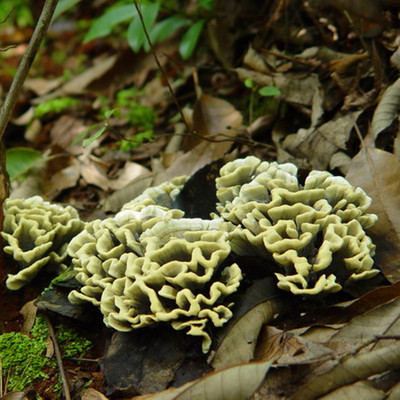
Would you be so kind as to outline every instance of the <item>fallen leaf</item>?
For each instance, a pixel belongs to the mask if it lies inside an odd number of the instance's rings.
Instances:
[[[281,90],[281,99],[288,102],[308,106],[312,105],[315,92],[320,90],[320,83],[317,76],[314,74],[310,74],[306,77],[301,79],[297,77],[290,78],[289,74],[280,74],[278,73],[272,76],[244,68],[236,68],[235,71],[238,75],[239,79],[243,82],[247,79],[251,78],[257,86],[274,86]]]
[[[213,372],[197,380],[188,383],[178,388],[169,390],[151,395],[140,396],[132,399],[139,400],[239,400],[248,399],[255,392],[269,370],[270,362],[253,362],[251,363],[243,364]]]
[[[372,199],[372,204],[368,211],[378,215],[378,222],[368,231],[377,247],[375,258],[376,262],[381,269],[386,278],[393,283],[400,280],[400,177],[400,161],[393,155],[385,151],[371,147],[364,146],[352,160],[346,179],[354,185],[362,187]]]
[[[237,364],[247,362],[254,358],[254,351],[260,331],[263,325],[272,319],[282,308],[282,298],[278,298],[282,293],[277,289],[274,279],[270,278],[266,278],[258,281],[248,288],[241,298],[236,301],[233,318],[229,322],[226,327],[219,331],[215,339],[218,344],[212,352],[208,360],[216,370]]]
[[[75,76],[58,89],[50,93],[48,93],[33,100],[31,104],[39,104],[49,100],[67,95],[71,95],[82,94],[91,83],[105,75],[107,71],[109,71],[117,61],[117,55],[111,55],[113,56],[105,57],[101,56],[93,60],[93,64],[83,72]]]
[[[33,303],[35,303],[36,299],[27,303],[21,308],[20,312],[21,314],[24,318],[24,322],[20,332],[27,335],[31,330],[35,322],[36,317],[37,313],[37,306]]]
[[[291,331],[285,332],[274,327],[264,326],[261,341],[258,343],[256,351],[256,360],[270,360],[275,365],[285,366],[290,365],[307,364],[315,362],[319,362],[333,358],[333,350],[322,344],[293,333]]]
[[[175,373],[183,361],[185,349],[182,332],[178,332],[166,327],[159,327],[152,329],[143,329],[130,332],[115,332],[102,360],[102,370],[107,382],[109,392],[122,391],[127,394],[138,394],[158,392],[165,389],[173,379]]]
[[[89,388],[84,390],[81,396],[81,400],[108,400],[108,398],[103,395],[103,394],[92,388]]]
[[[386,399],[386,392],[376,389],[369,383],[365,381],[359,381],[351,385],[347,385],[335,390],[327,395],[319,398],[321,400],[336,400],[351,399],[374,400],[381,400]]]
[[[367,378],[373,375],[400,368],[400,341],[398,340],[393,344],[374,350],[364,353],[353,354],[353,351],[347,356],[342,358],[339,363],[327,372],[317,376],[305,384],[301,386],[297,392],[291,398],[291,400],[311,400],[316,399],[338,388]]]
[[[216,212],[216,207],[217,199],[216,195],[215,178],[219,176],[219,170],[224,163],[221,159],[207,165],[196,172],[190,177],[175,199],[171,207],[172,208],[177,208],[185,212],[185,218],[198,218],[209,219],[212,212]]]
[[[316,128],[304,129],[299,129],[298,133],[289,135],[283,142],[283,149],[287,151],[294,156],[307,159],[313,169],[322,170],[326,170],[334,153],[340,150],[346,149],[346,144],[356,121],[361,112],[357,111],[345,114],[339,113],[331,120]]]
[[[228,101],[204,94],[201,94],[197,101],[193,110],[193,129],[196,134],[205,137],[212,138],[214,141],[209,144],[212,145],[215,158],[220,158],[227,152],[232,145],[234,137],[238,135],[243,119],[242,114],[231,104]],[[193,148],[195,144],[199,143],[202,139],[196,136],[190,135],[184,139],[184,146],[185,150]],[[220,142],[215,142],[216,140]]]

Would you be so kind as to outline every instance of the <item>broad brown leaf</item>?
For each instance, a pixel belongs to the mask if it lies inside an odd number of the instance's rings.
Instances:
[[[379,218],[377,224],[369,231],[377,247],[375,259],[378,265],[387,279],[392,283],[400,280],[400,169],[400,161],[393,155],[385,151],[371,147],[363,146],[360,152],[355,156],[350,165],[350,169],[346,177],[353,185],[362,187],[372,199],[372,204],[369,211],[378,215]]]

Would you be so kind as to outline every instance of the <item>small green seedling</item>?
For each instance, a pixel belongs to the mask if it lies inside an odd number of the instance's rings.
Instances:
[[[272,98],[277,97],[281,95],[280,89],[274,86],[266,86],[259,88],[254,82],[251,78],[247,78],[244,82],[244,84],[247,88],[251,90],[250,96],[249,113],[249,122],[251,123],[253,122],[254,106],[254,99],[256,95],[266,98]]]

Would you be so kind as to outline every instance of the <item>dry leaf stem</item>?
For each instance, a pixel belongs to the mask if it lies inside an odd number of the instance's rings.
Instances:
[[[55,334],[54,329],[47,315],[44,315],[47,325],[49,332],[49,334],[53,344],[58,367],[62,381],[64,395],[66,400],[70,400],[72,399],[70,393],[68,381],[63,364],[61,354],[56,338]]]
[[[166,83],[173,100],[184,123],[188,132],[193,132],[189,125],[185,117],[177,99],[171,85],[170,84],[167,76],[161,64],[155,51],[149,35],[146,27],[144,21],[142,13],[138,4],[136,0],[134,0],[134,4],[138,13],[145,35],[147,40],[150,47],[156,63]]]

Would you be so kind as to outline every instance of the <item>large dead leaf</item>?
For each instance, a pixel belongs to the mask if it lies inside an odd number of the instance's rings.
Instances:
[[[351,385],[347,385],[340,388],[320,398],[320,400],[336,400],[351,399],[374,400],[382,400],[386,398],[386,393],[383,391],[374,388],[370,383],[363,381],[359,381]]]
[[[106,351],[102,361],[102,369],[107,381],[109,391],[113,392],[116,390],[123,391],[127,393],[151,393],[163,390],[167,387],[172,380],[175,373],[183,361],[185,348],[182,333],[163,327],[149,330],[136,330],[128,333],[116,332],[113,336],[111,342]]]
[[[359,353],[353,356],[353,353],[341,359],[338,364],[327,372],[317,376],[302,386],[291,398],[293,400],[309,400],[316,399],[342,386],[350,384],[359,380],[363,380],[373,375],[400,368],[400,341],[396,341],[394,344],[364,353]]]
[[[254,351],[260,331],[263,325],[271,320],[277,313],[283,309],[283,302],[281,294],[277,288],[274,279],[270,278],[266,278],[255,282],[236,303],[234,311],[234,315],[225,328],[218,333],[216,338],[218,345],[213,351],[209,361],[215,369],[220,369],[237,364],[247,362],[254,358]]]
[[[192,148],[193,146],[201,141],[201,137],[211,138],[214,141],[209,144],[213,147],[214,158],[221,158],[232,145],[232,139],[239,134],[243,118],[242,114],[231,104],[228,101],[204,94],[201,94],[197,101],[193,110],[193,129],[197,136],[189,136],[185,138],[184,145],[186,149]]]
[[[355,111],[344,115],[340,113],[331,120],[316,128],[312,127],[309,129],[301,129],[295,134],[290,135],[283,141],[283,148],[291,154],[300,158],[306,158],[309,162],[312,168],[320,170],[326,170],[334,153],[340,150],[346,149],[346,143],[349,139],[350,133],[361,111]]]
[[[213,372],[197,380],[188,383],[178,388],[169,390],[152,395],[147,395],[133,398],[136,400],[227,400],[241,400],[249,398],[256,390],[264,378],[270,366],[270,362],[251,362],[253,363],[243,364]]]
[[[273,327],[266,326],[263,330],[262,339],[257,346],[256,353],[257,360],[271,360],[276,365],[286,366],[296,364],[307,364],[319,361],[323,361],[332,358],[334,352],[324,345],[300,336],[290,332],[285,332]]]
[[[93,60],[93,65],[85,70],[85,71],[75,76],[58,89],[53,92],[44,95],[32,101],[33,104],[39,104],[48,100],[68,95],[82,94],[91,83],[105,75],[107,71],[109,71],[117,61],[117,55],[111,55],[113,56],[105,57],[101,56]]]
[[[350,165],[350,169],[346,177],[353,185],[362,187],[372,199],[372,204],[369,211],[378,215],[379,218],[377,223],[370,231],[371,234],[377,247],[375,259],[387,279],[392,282],[400,281],[400,161],[393,155],[385,151],[371,147],[363,146],[360,152],[355,156]]]
[[[244,82],[247,79],[251,79],[258,86],[274,86],[280,89],[281,93],[281,98],[285,101],[308,106],[312,106],[315,91],[320,90],[320,83],[317,76],[313,74],[311,74],[301,79],[297,77],[292,78],[287,74],[276,74],[272,76],[262,73],[244,68],[236,68],[235,70],[240,80]]]
[[[399,111],[400,101],[400,79],[398,79],[385,90],[379,103],[375,110],[371,125],[371,132],[374,138],[374,139],[385,129],[391,125],[391,124],[397,116]]]

